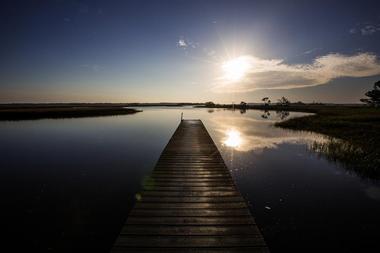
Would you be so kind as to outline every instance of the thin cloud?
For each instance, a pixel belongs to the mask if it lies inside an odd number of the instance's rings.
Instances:
[[[380,31],[380,25],[367,25],[363,27],[360,30],[362,35],[371,35],[379,31]]]
[[[350,34],[355,34],[357,31],[357,29],[355,28],[351,28],[349,31]]]
[[[185,39],[184,37],[180,37],[178,41],[177,42],[177,46],[183,49],[187,49],[190,48],[195,49],[199,47],[199,43],[197,42],[191,41],[193,40]]]
[[[182,48],[187,48],[188,45],[187,44],[185,40],[183,39],[179,39],[177,43],[178,46]]]
[[[246,72],[245,77],[237,81],[232,81],[224,76],[217,78],[214,87],[214,92],[245,92],[263,89],[289,89],[305,87],[310,87],[325,84],[334,79],[341,77],[364,77],[378,75],[380,74],[380,64],[378,61],[377,56],[371,53],[361,53],[351,56],[335,53],[318,57],[310,64],[286,64],[283,59],[263,59],[249,55],[241,56],[241,60],[249,63],[249,68]]]
[[[380,32],[380,24],[368,23],[359,23],[348,31],[352,34],[360,34],[364,36],[372,35],[378,32]]]
[[[306,51],[302,53],[305,55],[307,55],[315,52],[322,49],[323,48],[317,47],[319,48],[314,48]]]

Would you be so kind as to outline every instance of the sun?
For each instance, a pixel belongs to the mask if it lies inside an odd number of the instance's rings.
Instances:
[[[251,67],[251,64],[248,58],[243,56],[239,56],[241,57],[234,58],[230,60],[223,62],[222,67],[223,72],[224,70],[224,77],[228,80],[234,82],[242,80],[248,72]]]

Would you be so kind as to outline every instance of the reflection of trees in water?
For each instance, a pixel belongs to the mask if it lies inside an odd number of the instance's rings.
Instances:
[[[246,113],[246,109],[244,108],[240,108],[240,114],[245,114]]]
[[[208,109],[207,112],[209,113],[213,113],[214,111],[214,109]]]
[[[262,115],[260,116],[264,119],[268,119],[270,116],[270,112],[268,110],[264,110]]]
[[[276,111],[277,117],[281,119],[282,120],[286,119],[290,114],[289,111]]]
[[[360,176],[364,178],[376,179],[380,179],[380,158],[375,154],[364,149],[354,145],[347,141],[331,138],[326,142],[314,142],[310,148],[316,153],[321,155],[330,161],[337,162],[343,165],[344,168],[351,172],[353,172]]]
[[[290,114],[289,111],[276,111],[276,116],[282,120],[286,119]],[[263,119],[267,119],[270,118],[270,114],[271,115],[269,111],[268,110],[264,110],[261,116]]]

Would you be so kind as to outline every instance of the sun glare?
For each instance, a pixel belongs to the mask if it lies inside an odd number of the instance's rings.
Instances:
[[[226,146],[230,147],[235,148],[241,145],[242,141],[242,139],[239,132],[235,130],[230,130],[225,134],[227,135],[225,140],[223,142]]]
[[[222,70],[223,68],[225,78],[230,81],[238,81],[242,79],[246,75],[249,70],[251,66],[249,59],[243,56],[241,56],[227,61],[222,64]]]

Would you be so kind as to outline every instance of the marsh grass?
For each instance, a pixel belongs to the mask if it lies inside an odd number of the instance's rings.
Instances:
[[[360,175],[376,179],[380,179],[380,109],[371,107],[350,107],[338,106],[334,107],[326,107],[315,110],[315,114],[303,117],[294,118],[274,124],[279,127],[295,130],[311,131],[327,135],[338,140],[331,139],[329,142],[321,144],[314,144],[314,150],[331,160],[337,161],[341,163],[347,168],[354,171]]]

